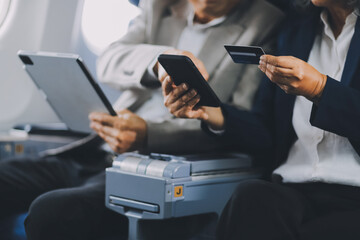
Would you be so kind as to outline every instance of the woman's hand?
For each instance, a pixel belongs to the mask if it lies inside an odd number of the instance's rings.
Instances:
[[[173,115],[179,118],[185,118],[198,119],[203,121],[209,125],[212,129],[216,130],[220,130],[224,128],[224,118],[222,112],[220,108],[203,107],[195,107],[198,102],[200,101],[200,97],[197,92],[193,89],[189,89],[188,85],[184,83],[177,86],[175,85],[169,76],[165,78],[162,84],[162,88],[164,97],[164,104]]]
[[[324,88],[327,80],[327,76],[319,72],[313,67],[309,64],[297,58],[289,56],[281,56],[277,57],[269,55],[263,55],[260,59],[260,63],[259,67],[267,76],[271,81],[275,83],[288,94],[300,95],[305,97],[314,103],[318,103],[322,94]]]

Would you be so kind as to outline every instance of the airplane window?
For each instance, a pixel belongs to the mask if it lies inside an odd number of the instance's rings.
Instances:
[[[10,2],[10,0],[0,0],[0,26],[1,26],[7,14],[9,8]]]
[[[108,0],[104,1],[94,0],[85,0],[82,19],[82,27],[83,35],[87,44],[89,45],[90,49],[99,54],[103,48],[107,47],[111,43],[125,35],[130,21],[140,13],[139,9],[128,1],[120,0]]]

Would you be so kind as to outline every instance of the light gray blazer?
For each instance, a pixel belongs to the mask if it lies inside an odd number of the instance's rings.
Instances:
[[[159,54],[170,48],[175,48],[181,34],[187,23],[187,19],[191,6],[187,0],[142,0],[140,6],[143,13],[134,20],[127,34],[122,38],[109,46],[98,59],[97,66],[98,79],[103,82],[124,92],[117,102],[115,108],[128,108],[147,119],[148,129],[147,150],[152,152],[175,153],[201,152],[220,149],[223,147],[220,143],[208,136],[202,131],[199,120],[177,119],[170,115],[163,105],[161,91],[147,88],[144,83],[155,80],[147,75],[147,68]],[[241,4],[233,11],[223,23],[212,28],[209,36],[199,53],[198,58],[202,60],[210,76],[209,83],[217,94],[221,101],[237,105],[241,108],[250,109],[262,75],[255,65],[246,65],[234,64],[224,49],[223,44],[244,45],[253,45],[265,47],[265,51],[274,50],[273,46],[276,29],[283,16],[280,10],[263,0],[243,0]],[[155,110],[161,112],[160,116],[153,116],[146,118],[148,112]],[[150,106],[146,104],[151,99],[160,99],[152,102]]]

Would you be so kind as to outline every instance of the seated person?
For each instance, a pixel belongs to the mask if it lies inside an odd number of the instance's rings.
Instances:
[[[201,132],[200,124],[193,120],[179,120],[166,117],[167,113],[166,108],[155,102],[162,101],[161,89],[154,89],[166,75],[156,61],[157,55],[164,52],[175,53],[186,53],[196,61],[202,60],[209,73],[209,81],[223,101],[231,102],[244,108],[249,108],[258,84],[256,67],[246,66],[239,68],[233,64],[223,48],[223,43],[246,45],[259,44],[270,47],[276,26],[282,17],[281,12],[262,0],[231,0],[212,2],[205,2],[198,0],[182,0],[178,1],[158,0],[148,0],[140,2],[142,13],[132,24],[127,35],[110,46],[99,59],[98,66],[99,78],[126,92],[121,95],[118,105],[122,108],[130,108],[121,112],[118,117],[95,113],[90,116],[92,120],[91,125],[116,153],[135,150],[142,150],[163,152],[194,151],[218,144]],[[99,239],[118,230],[125,234],[127,226],[125,217],[107,210],[104,205],[105,187],[105,168],[111,165],[113,155],[99,147],[99,138],[89,137],[60,149],[49,151],[44,158],[28,160],[24,159],[0,162],[0,219],[16,213],[29,210],[25,223],[26,232],[29,240],[54,239]],[[176,144],[191,135],[193,140],[185,143]],[[129,111],[136,111],[137,115]],[[201,60],[196,60],[195,55]]]
[[[166,105],[176,117],[202,119],[204,129],[210,133],[244,151],[254,154],[265,153],[266,157],[261,159],[272,169],[272,181],[258,180],[245,181],[239,186],[223,212],[218,229],[218,239],[240,239],[244,240],[281,239],[360,239],[360,229],[358,225],[360,218],[360,96],[360,21],[358,15],[360,1],[307,0],[307,13],[302,14],[294,13],[290,14],[286,25],[280,35],[278,50],[279,57],[268,55],[262,56],[259,67],[267,76],[262,83],[253,110],[248,112],[224,104],[221,108],[194,107],[202,96],[194,96],[173,84],[168,76],[163,83],[163,90],[166,100]]]
[[[124,123],[123,118],[115,117],[104,114],[92,114],[90,117],[93,122],[92,127],[112,148],[116,152],[122,152],[140,149],[147,152],[178,153],[206,151],[210,148],[214,150],[221,149],[222,146],[202,132],[199,123],[193,120],[174,119],[163,106],[163,99],[160,88],[160,82],[167,75],[157,61],[158,55],[162,53],[175,54],[185,54],[200,64],[207,70],[209,82],[222,101],[231,103],[248,110],[252,104],[254,94],[258,87],[260,77],[255,66],[237,66],[226,53],[223,44],[248,45],[260,45],[270,49],[275,28],[282,17],[280,11],[263,0],[250,1],[246,0],[233,0],[219,1],[215,4],[209,4],[196,0],[167,1],[163,0],[152,0],[142,2],[142,7],[147,14],[140,15],[132,24],[127,35],[113,44],[99,57],[97,69],[99,80],[124,92],[115,105],[120,109],[126,109],[136,113],[136,115],[128,111],[122,111],[130,119],[123,129],[132,130],[139,137],[133,138],[129,135],[119,135],[118,130],[114,125]],[[184,143],[179,146],[178,141]]]

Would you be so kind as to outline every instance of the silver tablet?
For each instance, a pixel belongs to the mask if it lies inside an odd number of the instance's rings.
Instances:
[[[39,90],[52,107],[58,116],[68,127],[71,131],[78,132],[89,133],[92,131],[89,125],[88,114],[94,111],[108,113],[115,116],[116,114],[110,103],[100,88],[87,69],[79,56],[74,54],[69,54],[45,52],[31,52],[19,50],[18,55],[23,63],[25,69]]]

